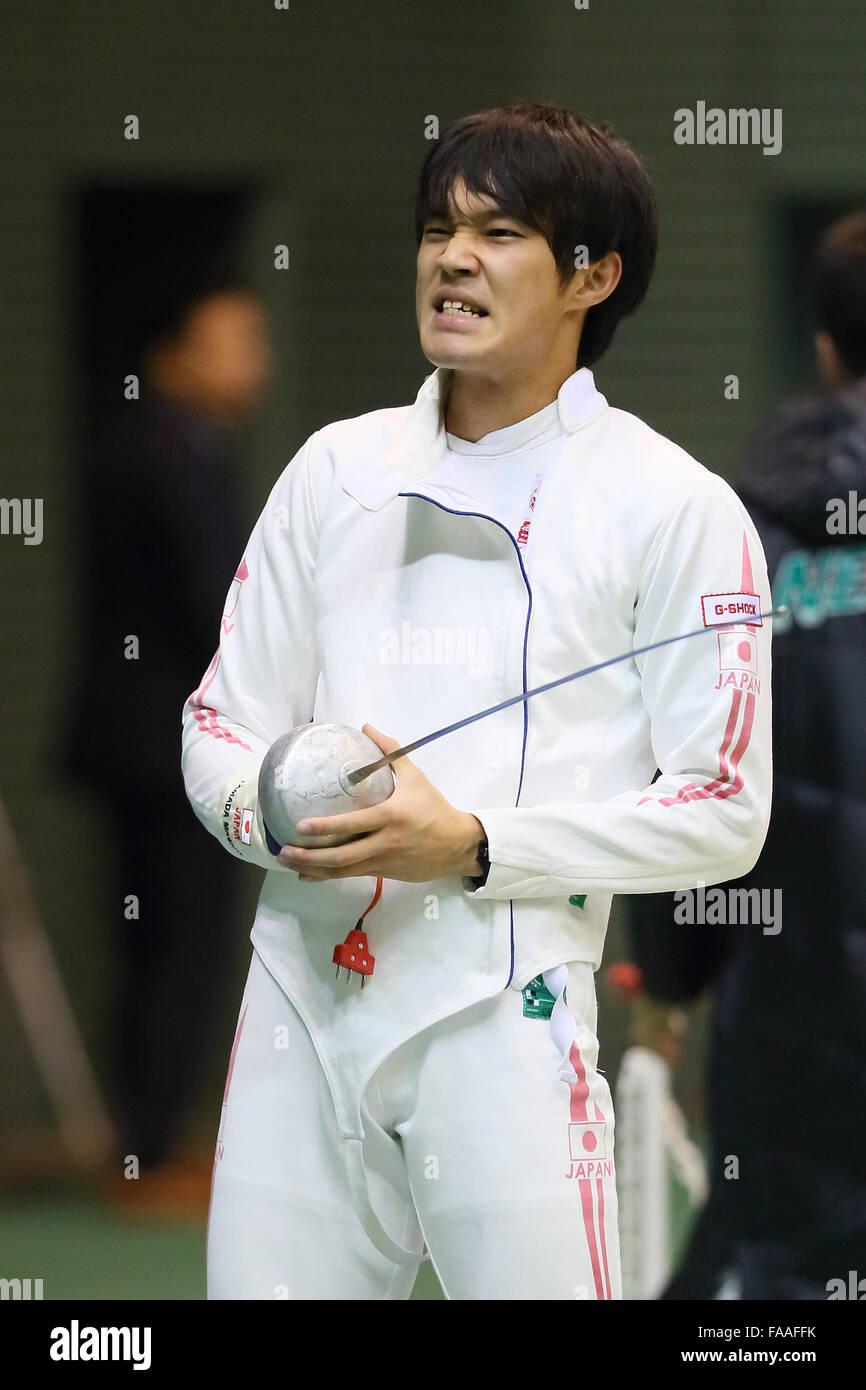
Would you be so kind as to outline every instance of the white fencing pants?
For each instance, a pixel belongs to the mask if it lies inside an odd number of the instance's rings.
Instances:
[[[523,991],[509,988],[428,1028],[392,1053],[373,1076],[365,1094],[363,1160],[370,1199],[396,1241],[422,1258],[425,1243],[447,1299],[619,1299],[621,1290],[611,1095],[606,1079],[597,1069],[596,1004],[592,966],[578,961],[567,965],[567,1008],[575,1023],[568,1079],[557,1077],[558,1054],[549,1019],[526,1014]],[[208,1298],[213,1299],[408,1299],[418,1268],[395,1264],[374,1245],[360,1221],[330,1091],[306,1026],[254,950],[231,1057],[216,1152],[208,1229]]]

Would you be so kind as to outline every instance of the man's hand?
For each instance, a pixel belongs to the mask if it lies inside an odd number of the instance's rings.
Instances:
[[[419,883],[445,877],[479,875],[482,871],[476,856],[485,829],[473,814],[455,809],[406,755],[391,764],[397,782],[393,794],[384,802],[372,808],[299,822],[300,833],[318,835],[363,836],[343,844],[319,849],[285,845],[278,858],[280,864],[296,870],[302,882],[359,876],[380,877]],[[399,748],[398,741],[365,724],[362,731],[374,740],[384,754]]]

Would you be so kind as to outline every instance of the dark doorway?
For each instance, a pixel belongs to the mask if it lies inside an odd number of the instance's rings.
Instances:
[[[176,184],[146,183],[131,185],[88,185],[73,194],[73,238],[78,251],[78,293],[72,316],[79,376],[76,395],[84,410],[84,433],[92,438],[94,419],[118,406],[126,374],[139,371],[141,345],[148,332],[178,293],[215,274],[236,272],[241,266],[244,228],[248,212],[259,191],[248,184],[188,187]]]
[[[821,237],[830,224],[854,207],[859,199],[853,195],[849,197],[792,197],[779,204],[772,219],[774,228],[773,244],[779,251],[774,270],[778,331],[776,335],[777,350],[775,371],[779,394],[822,389],[814,354],[813,337],[816,328],[812,282],[814,255]]]

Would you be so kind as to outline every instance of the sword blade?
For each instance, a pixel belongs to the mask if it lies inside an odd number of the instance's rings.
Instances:
[[[434,731],[348,774],[347,780],[353,785],[363,780],[379,769],[435,740],[513,705],[524,702],[539,694],[563,684],[586,676],[599,670],[678,641],[685,640],[719,628],[730,628],[749,624],[735,624],[727,622],[705,625],[700,628],[655,642],[639,648],[633,648],[621,654],[541,685],[531,690],[509,698],[497,704]],[[785,614],[788,610],[783,604],[766,613],[758,613],[761,620]]]

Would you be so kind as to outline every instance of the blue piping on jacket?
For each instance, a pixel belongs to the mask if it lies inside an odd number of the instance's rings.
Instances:
[[[528,595],[528,606],[525,623],[522,668],[523,693],[527,692],[527,659],[528,633],[533,601],[531,588],[516,539],[504,524],[495,518],[483,513],[462,511],[458,509],[449,508],[427,496],[416,492],[399,492],[400,497],[415,497],[430,503],[451,514],[469,516],[485,519],[500,527],[510,539],[514,547]],[[523,702],[523,730],[520,776],[515,808],[518,804],[523,784],[528,727],[528,702]],[[514,944],[513,900],[509,899],[510,919],[510,966],[509,975],[505,988],[509,987],[513,978],[515,949]]]

